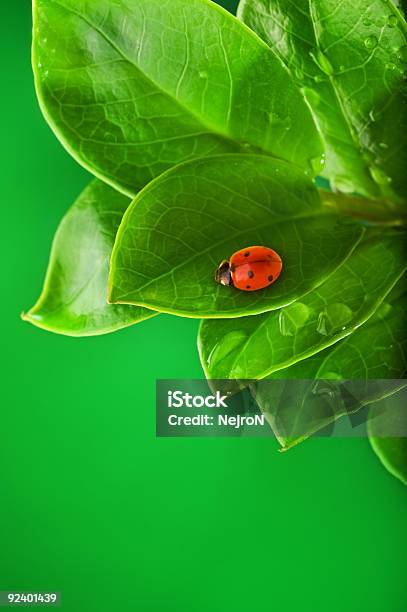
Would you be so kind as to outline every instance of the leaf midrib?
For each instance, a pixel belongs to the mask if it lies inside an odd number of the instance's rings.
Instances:
[[[210,244],[207,248],[201,251],[197,252],[189,258],[184,260],[180,263],[171,269],[171,271],[160,275],[151,280],[140,287],[138,287],[136,291],[126,293],[115,299],[114,303],[119,303],[132,295],[144,290],[152,284],[168,276],[172,276],[175,271],[194,261],[196,259],[206,254],[216,248],[221,246],[243,234],[247,233],[248,228],[246,227],[236,233],[231,233],[224,239],[214,244]],[[287,217],[268,223],[263,222],[249,229],[253,232],[268,226],[272,226],[295,221],[301,219],[311,218],[321,216],[337,216],[323,210],[318,215],[314,211],[287,218]],[[123,234],[121,233],[117,248],[121,247],[121,242]],[[111,269],[115,271],[115,265]]]

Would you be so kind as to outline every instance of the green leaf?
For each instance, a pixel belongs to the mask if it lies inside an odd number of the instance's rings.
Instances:
[[[347,336],[369,319],[407,268],[404,257],[405,233],[392,232],[386,236],[375,237],[364,241],[327,281],[308,295],[282,309],[253,317],[218,321],[206,320],[202,322],[199,335],[199,344],[202,363],[208,379],[261,379],[311,356]]]
[[[368,428],[369,438],[373,449],[384,466],[390,473],[407,485],[407,412],[405,400],[405,396],[397,398],[392,398],[388,402],[384,411],[382,406],[372,406],[369,413]],[[395,434],[398,432],[404,434],[398,438]]]
[[[42,293],[36,305],[23,315],[24,320],[49,331],[74,336],[89,336],[111,332],[151,317],[158,313],[141,308],[107,304],[107,289],[109,262],[116,232],[122,217],[130,202],[128,198],[99,181],[94,180],[82,193],[62,220],[55,236],[44,286]]]
[[[407,182],[407,117],[405,72],[407,59],[406,24],[396,7],[386,0],[363,0],[356,2],[349,0],[297,0],[241,0],[238,14],[241,19],[263,38],[287,66],[310,106],[325,143],[326,159],[324,174],[338,190],[349,192],[355,191],[368,196],[382,196],[392,199],[406,200]]]
[[[407,4],[406,0],[393,0],[394,5],[405,15],[406,15],[407,10]]]
[[[305,173],[294,166],[268,157],[228,155],[199,160],[176,167],[154,181],[139,194],[128,209],[118,232],[112,257],[109,300],[116,303],[133,303],[164,312],[193,317],[234,317],[268,311],[290,303],[322,283],[348,256],[360,239],[364,230],[358,225],[326,212],[321,205],[317,190]],[[277,282],[264,291],[246,292],[217,284],[214,279],[215,270],[222,260],[227,259],[237,250],[256,244],[268,246],[276,250],[283,259],[283,271]]]
[[[288,368],[271,375],[266,381],[253,385],[252,390],[258,404],[267,417],[279,441],[285,449],[291,448],[339,418],[357,411],[362,407],[390,395],[407,384],[402,381],[398,386],[394,381],[404,377],[407,365],[407,332],[405,306],[405,279],[403,278],[390,293],[369,321],[344,339],[310,358],[303,360]],[[282,378],[287,381],[287,391],[291,388],[290,381],[317,381],[318,389],[314,383],[305,384],[299,401],[288,402],[283,394],[285,390],[281,385]],[[341,401],[326,403],[323,396],[336,393],[340,387],[338,381],[346,381],[346,392]],[[383,379],[393,379],[389,385],[383,384]],[[270,381],[280,381],[276,389]],[[329,389],[329,381],[334,382]],[[276,390],[281,397],[276,397]]]
[[[34,0],[34,30],[33,61],[38,98],[47,120],[68,151],[91,172],[126,193],[133,195],[153,178],[172,166],[186,160],[253,147],[311,169],[312,160],[321,158],[322,146],[311,113],[285,67],[264,42],[225,10],[206,0],[79,0]]]
[[[376,437],[371,437],[370,441],[373,449],[386,469],[393,475],[407,485],[407,437],[380,438]]]

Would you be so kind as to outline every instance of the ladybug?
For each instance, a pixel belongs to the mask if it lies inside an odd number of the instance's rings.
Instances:
[[[231,256],[229,261],[223,261],[215,272],[215,280],[222,285],[231,286],[244,291],[255,291],[267,287],[276,281],[282,270],[282,261],[280,256],[272,249],[262,246],[252,246],[238,251]]]

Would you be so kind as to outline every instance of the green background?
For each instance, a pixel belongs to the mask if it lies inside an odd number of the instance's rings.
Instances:
[[[366,440],[314,439],[285,454],[277,453],[277,445],[270,439],[155,439],[155,378],[199,378],[202,374],[195,343],[198,321],[162,316],[110,336],[78,340],[45,333],[19,320],[20,311],[31,306],[39,293],[48,257],[50,243],[61,216],[88,181],[88,176],[64,151],[43,120],[35,100],[30,65],[30,3],[26,0],[14,0],[3,7],[1,46],[3,90],[2,99],[2,222],[4,247],[2,261],[2,396],[0,462],[0,590],[61,590],[64,610],[75,612],[133,611],[156,612],[277,610],[292,611],[402,612],[406,610],[407,490],[380,466]]]

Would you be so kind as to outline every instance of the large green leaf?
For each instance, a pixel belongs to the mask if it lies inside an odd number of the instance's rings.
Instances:
[[[281,60],[258,37],[222,8],[206,0],[45,0],[34,0],[34,30],[33,61],[38,97],[47,120],[70,153],[91,172],[127,193],[134,194],[154,177],[177,163],[194,158],[253,147],[309,168],[322,156],[322,146],[311,113]]]
[[[133,303],[161,311],[193,317],[234,317],[268,311],[290,303],[320,284],[345,260],[363,235],[363,229],[358,225],[326,212],[321,205],[317,190],[305,173],[294,166],[271,158],[253,155],[229,155],[194,161],[172,169],[145,188],[136,198],[126,213],[118,232],[112,257],[109,300],[116,303]],[[275,249],[283,259],[283,272],[276,283],[263,291],[247,292],[215,284],[214,273],[218,264],[239,249],[256,244],[268,246]]]
[[[326,145],[326,157],[325,174],[339,190],[359,192],[366,195],[406,199],[407,185],[407,116],[405,71],[407,62],[406,23],[394,5],[386,0],[296,0],[241,0],[239,17],[261,36],[286,64],[312,110]]]
[[[313,355],[348,335],[367,320],[375,311],[406,269],[404,255],[406,235],[402,232],[392,231],[387,235],[366,239],[325,283],[301,299],[282,309],[257,316],[222,321],[206,320],[201,323],[199,342],[202,364],[209,379],[260,379]]]
[[[107,286],[110,257],[117,229],[130,200],[96,179],[83,192],[62,220],[55,236],[43,291],[36,305],[23,315],[24,319],[41,328],[58,333],[75,336],[84,336],[108,333],[151,317],[156,313],[142,308],[107,304]]]
[[[404,397],[398,398],[393,398],[387,402],[384,410],[382,406],[372,406],[369,416],[368,425],[368,431],[372,447],[382,463],[390,473],[407,485],[407,406]],[[399,432],[400,436],[395,435]]]
[[[276,435],[283,447],[288,448],[294,446],[322,428],[368,404],[390,395],[407,384],[397,380],[404,376],[407,369],[407,325],[405,305],[405,282],[399,282],[369,321],[344,339],[312,357],[274,374],[264,381],[252,384],[252,391],[260,408],[267,417]],[[300,398],[298,394],[299,385],[293,389],[292,381],[303,381]],[[341,381],[346,381],[344,386],[345,392],[341,394]],[[380,401],[375,409],[382,408],[384,402]],[[387,386],[382,379],[392,379]]]

